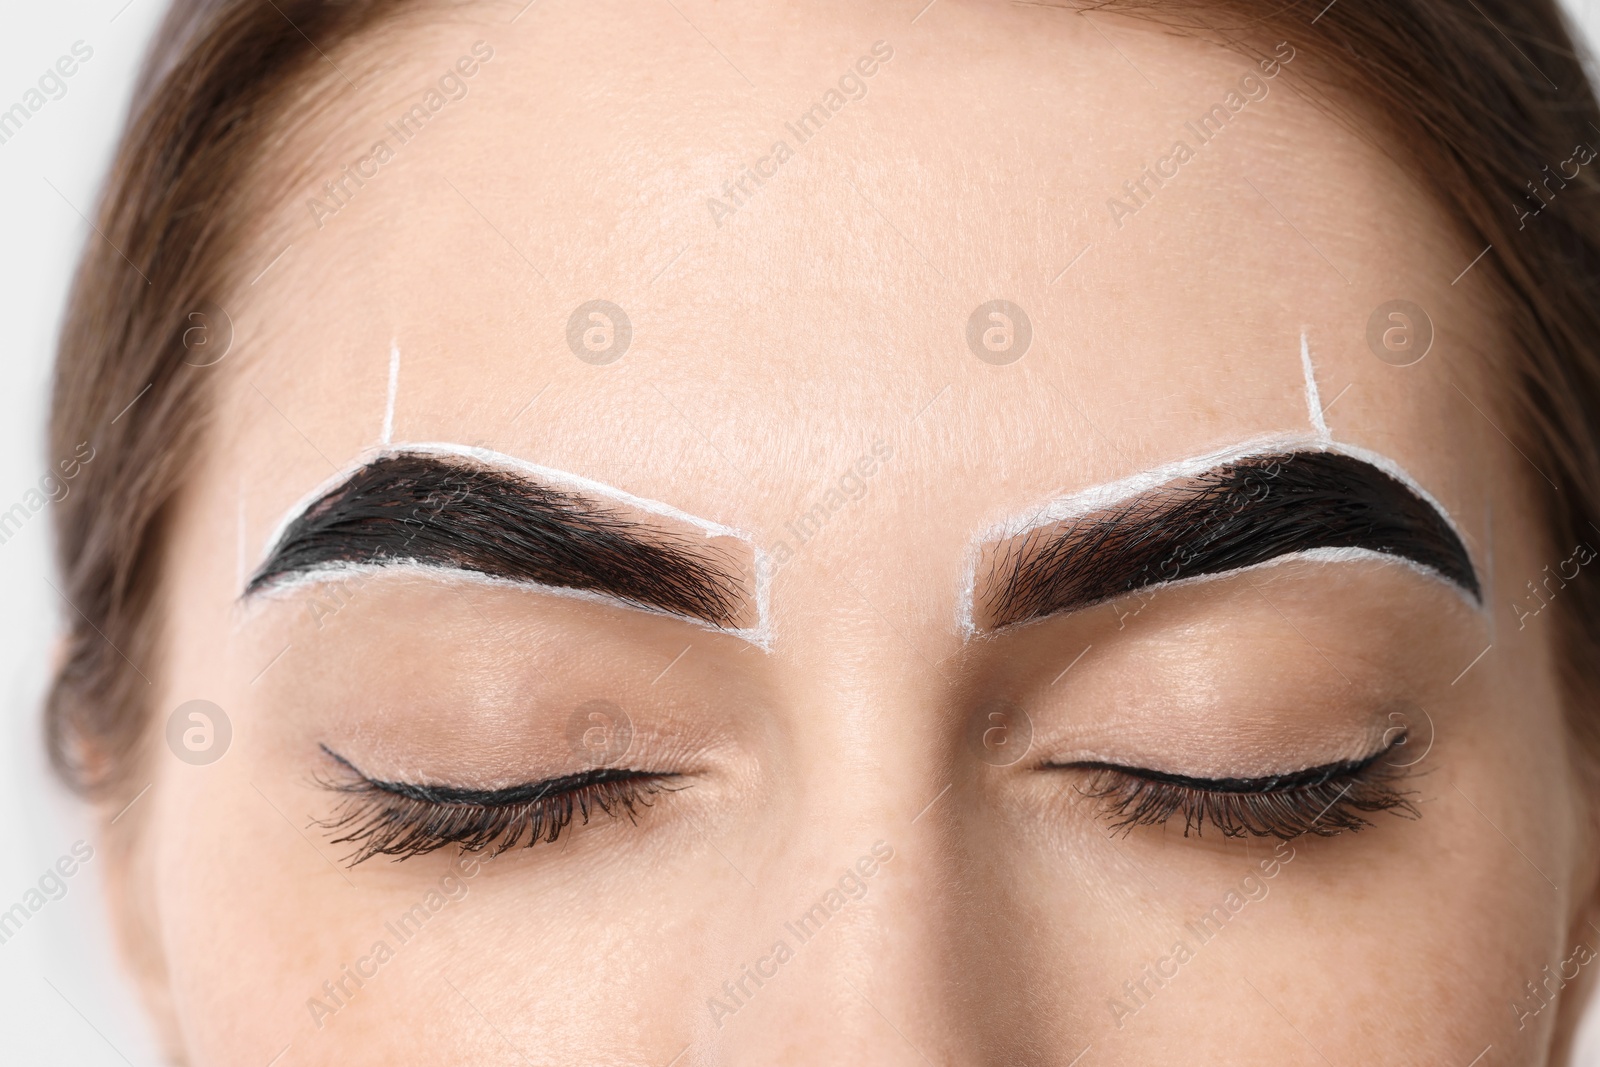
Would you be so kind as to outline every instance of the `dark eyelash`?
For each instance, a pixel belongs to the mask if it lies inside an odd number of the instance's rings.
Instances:
[[[577,814],[587,824],[592,810],[636,821],[638,807],[649,807],[651,795],[683,788],[668,784],[677,775],[615,768],[601,768],[491,791],[371,779],[325,745],[321,748],[346,774],[340,781],[319,777],[318,784],[343,796],[333,816],[312,824],[333,835],[332,842],[357,846],[346,861],[350,867],[380,854],[402,859],[455,845],[465,852],[487,851],[492,858],[516,846],[526,838],[525,848],[542,839],[553,843]]]
[[[1385,811],[1411,819],[1420,816],[1410,793],[1396,787],[1405,770],[1380,760],[1405,740],[1403,733],[1379,752],[1362,759],[1322,765],[1284,775],[1256,778],[1197,778],[1098,762],[1082,762],[1059,767],[1090,771],[1094,776],[1081,792],[1102,802],[1102,813],[1124,837],[1140,826],[1159,826],[1180,815],[1184,821],[1184,836],[1200,836],[1208,822],[1225,837],[1270,837],[1287,840],[1307,834],[1328,837],[1347,831],[1355,832],[1373,825],[1365,816]]]

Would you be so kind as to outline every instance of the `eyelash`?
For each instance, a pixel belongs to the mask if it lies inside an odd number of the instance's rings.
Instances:
[[[636,822],[638,808],[651,806],[650,796],[683,788],[668,783],[675,775],[605,768],[500,790],[483,791],[373,780],[324,745],[323,751],[352,777],[344,781],[318,780],[343,798],[333,817],[313,824],[334,836],[331,842],[358,846],[345,860],[351,867],[380,854],[400,860],[455,845],[465,852],[488,851],[491,858],[515,847],[526,837],[526,848],[542,839],[554,843],[577,814],[586,825],[592,810]],[[1270,837],[1286,840],[1309,834],[1326,837],[1371,827],[1366,815],[1387,811],[1408,818],[1420,817],[1410,793],[1394,787],[1403,772],[1378,760],[1404,741],[1403,735],[1382,751],[1361,760],[1325,765],[1286,775],[1252,779],[1203,779],[1097,762],[1080,762],[1053,767],[1092,772],[1090,783],[1079,792],[1102,803],[1101,813],[1123,837],[1142,826],[1162,826],[1181,814],[1185,836],[1201,836],[1208,822],[1226,837]]]
[[[1201,836],[1207,822],[1225,837],[1268,837],[1286,840],[1309,834],[1326,837],[1371,827],[1365,816],[1385,811],[1414,820],[1420,815],[1409,793],[1396,787],[1405,770],[1379,761],[1405,740],[1403,734],[1383,750],[1364,759],[1320,766],[1286,775],[1251,779],[1202,779],[1094,762],[1060,765],[1093,773],[1089,783],[1079,791],[1102,803],[1101,812],[1124,837],[1140,826],[1162,826],[1181,815],[1186,836]]]
[[[639,808],[650,806],[652,796],[685,787],[669,784],[676,775],[621,769],[603,768],[498,790],[477,790],[373,780],[324,745],[322,750],[350,776],[340,781],[319,777],[319,784],[343,797],[332,817],[313,824],[331,835],[331,843],[357,846],[345,862],[351,867],[380,854],[401,860],[454,845],[464,852],[487,851],[491,858],[518,846],[531,847],[541,839],[553,843],[578,815],[586,825],[593,811],[636,822]]]

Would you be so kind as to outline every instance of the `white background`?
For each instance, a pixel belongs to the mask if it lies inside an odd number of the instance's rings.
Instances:
[[[93,57],[68,81],[66,96],[48,103],[0,151],[0,194],[5,227],[0,242],[0,512],[21,499],[58,457],[44,455],[44,419],[58,318],[75,259],[92,232],[80,213],[90,215],[123,118],[144,47],[164,10],[165,0],[5,0],[0,35],[0,110],[10,106],[77,40],[93,48]],[[0,1061],[8,1065],[56,1064],[145,1067],[160,1062],[135,1002],[125,989],[111,951],[99,888],[98,859],[69,881],[68,895],[46,907],[0,949]],[[0,910],[15,902],[78,839],[93,839],[84,814],[50,775],[42,757],[38,711],[54,628],[65,608],[48,583],[49,515],[41,511],[0,549],[0,805],[9,835],[0,842]],[[1587,1027],[1576,1063],[1600,1067],[1599,1013]],[[1600,28],[1600,0],[1569,2],[1591,40]]]

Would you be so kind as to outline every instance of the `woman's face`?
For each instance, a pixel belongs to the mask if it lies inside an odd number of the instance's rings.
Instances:
[[[951,0],[932,5],[564,5],[471,9],[418,31],[333,52],[322,112],[262,164],[281,184],[226,307],[234,326],[209,437],[171,526],[146,792],[112,831],[134,841],[119,883],[128,935],[172,1036],[197,1063],[1417,1063],[1540,1063],[1570,1023],[1595,936],[1585,910],[1594,873],[1556,685],[1555,602],[1593,556],[1541,536],[1545,479],[1518,451],[1483,263],[1391,157],[1299,97],[1313,42],[1287,40],[1267,65],[1110,16]]]

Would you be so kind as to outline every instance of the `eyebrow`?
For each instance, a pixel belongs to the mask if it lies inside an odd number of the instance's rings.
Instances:
[[[1375,554],[1409,562],[1453,583],[1481,604],[1481,586],[1464,543],[1440,508],[1396,476],[1361,458],[1333,451],[1306,451],[1241,458],[1109,504],[1087,514],[1033,528],[990,547],[988,574],[980,601],[985,628],[994,629],[1105,602],[1147,587],[1239,570],[1295,553],[1337,558]]]
[[[363,566],[421,565],[603,596],[634,606],[697,620],[720,628],[736,630],[752,611],[734,559],[725,551],[582,494],[456,456],[403,451],[370,461],[315,499],[286,526],[243,592],[247,598],[312,573]]]

